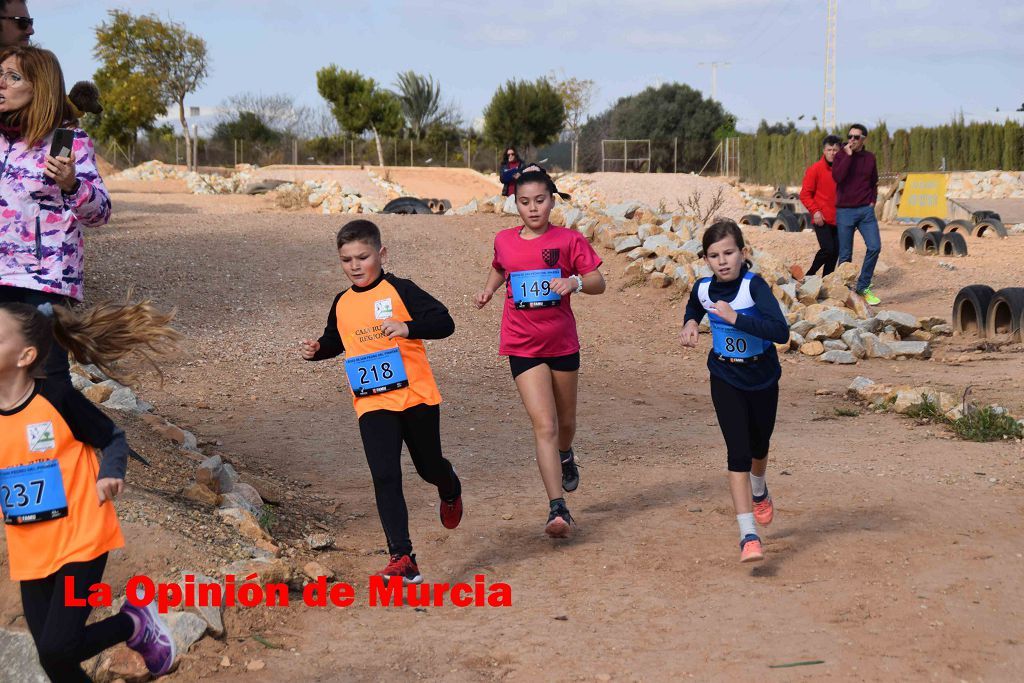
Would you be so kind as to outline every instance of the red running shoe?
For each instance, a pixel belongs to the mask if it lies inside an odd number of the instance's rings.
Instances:
[[[761,502],[754,502],[753,507],[753,512],[756,522],[762,526],[767,526],[772,522],[774,514],[773,502],[770,495],[767,495]]]
[[[763,560],[764,556],[761,542],[758,536],[749,533],[740,543],[741,549],[741,563],[757,562]]]
[[[403,584],[420,584],[423,578],[418,569],[415,558],[415,554],[411,555],[392,555],[388,564],[383,570],[376,573],[375,576],[381,577],[386,580],[393,576],[400,577],[403,579]]]
[[[463,506],[461,494],[453,501],[449,502],[441,499],[439,507],[440,520],[443,526],[448,529],[454,529],[459,526],[463,513]]]

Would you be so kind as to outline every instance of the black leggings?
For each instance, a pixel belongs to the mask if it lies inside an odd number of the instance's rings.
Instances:
[[[400,412],[383,410],[367,412],[359,418],[359,427],[367,460],[372,476],[378,512],[387,540],[389,552],[393,555],[412,554],[412,544],[409,536],[407,508],[403,493],[400,456],[403,442],[408,446],[411,458],[420,477],[438,488],[439,495],[448,501],[461,494],[461,487],[450,463],[442,455],[440,435],[440,406],[420,404]]]
[[[728,471],[733,472],[750,472],[753,459],[762,459],[768,455],[771,437],[774,429],[778,403],[779,386],[777,382],[767,388],[759,390],[742,390],[713,375],[710,380],[712,400],[717,414],[719,425],[726,442],[728,454]]]
[[[827,223],[822,226],[813,226],[819,246],[807,275],[814,275],[822,267],[822,275],[826,276],[835,270],[838,257],[838,239],[836,226]]]
[[[17,302],[29,304],[37,307],[42,304],[46,303],[68,306],[72,301],[64,296],[18,287],[0,286],[0,302]],[[69,360],[67,351],[54,340],[50,352],[43,366],[43,370],[48,378],[59,378],[70,384],[71,381]]]
[[[101,581],[107,560],[105,553],[90,561],[68,563],[48,577],[20,582],[24,616],[35,644],[42,667],[51,680],[59,683],[80,681],[88,683],[91,679],[81,668],[80,663],[113,646],[130,638],[134,631],[134,622],[128,614],[121,613],[87,626],[86,622],[91,612],[91,607],[70,607],[65,605],[65,576],[74,577],[74,595],[81,600],[87,598],[90,586]]]

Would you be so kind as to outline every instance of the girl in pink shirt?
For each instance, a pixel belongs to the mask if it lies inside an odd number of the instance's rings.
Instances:
[[[575,491],[580,480],[572,445],[575,432],[580,343],[569,298],[575,293],[600,294],[605,291],[605,281],[598,269],[602,262],[583,234],[548,223],[556,193],[568,200],[568,195],[559,193],[550,177],[539,167],[531,166],[518,178],[515,194],[517,207],[524,225],[499,232],[495,238],[492,266],[484,288],[474,299],[478,308],[484,307],[503,284],[506,294],[502,317],[499,353],[508,356],[512,375],[533,426],[536,444],[536,457],[551,509],[544,532],[555,538],[568,537],[572,521],[562,491]]]

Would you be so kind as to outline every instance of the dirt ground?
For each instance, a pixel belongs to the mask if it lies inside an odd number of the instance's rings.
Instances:
[[[398,183],[411,195],[423,198],[449,199],[453,207],[460,207],[474,198],[488,198],[499,194],[502,186],[490,178],[470,169],[454,168],[417,168],[389,167],[388,172],[392,180]]]
[[[683,350],[676,341],[684,300],[674,291],[627,286],[623,259],[603,251],[608,293],[574,301],[583,342],[578,437],[582,484],[567,500],[579,527],[570,541],[552,541],[542,534],[548,508],[533,458],[533,437],[504,360],[496,355],[500,307],[476,311],[470,300],[485,279],[495,231],[510,224],[506,217],[379,216],[394,273],[414,280],[449,306],[458,327],[452,338],[428,343],[428,352],[444,398],[442,425],[445,450],[464,480],[465,519],[456,531],[439,525],[436,492],[417,478],[409,462],[404,469],[412,535],[425,581],[453,583],[479,574],[512,585],[510,608],[377,608],[366,605],[366,578],[386,562],[373,493],[340,363],[299,361],[295,343],[322,330],[332,298],[345,284],[332,242],[345,217],[277,211],[268,197],[203,197],[176,192],[172,183],[114,185],[114,219],[87,237],[89,298],[121,296],[129,287],[177,309],[186,341],[183,356],[164,365],[165,383],[143,376],[140,391],[160,412],[230,455],[242,469],[273,478],[300,495],[276,510],[275,536],[297,545],[316,517],[337,536],[337,547],[317,558],[358,590],[353,608],[228,610],[226,640],[200,640],[170,681],[566,680],[926,680],[1017,681],[1024,662],[1024,559],[1020,529],[1023,449],[1019,442],[979,444],[955,440],[940,428],[861,409],[856,417],[839,416],[837,408],[856,408],[843,395],[853,377],[960,388],[972,384],[974,396],[1024,414],[1024,354],[978,350],[968,340],[945,341],[932,361],[870,361],[835,367],[801,357],[785,358],[780,410],[768,475],[777,518],[764,532],[767,560],[756,567],[738,564],[737,530],[726,487],[724,448],[708,393],[705,338],[698,350]],[[935,258],[910,257],[895,250],[901,227],[887,225],[877,293],[896,309],[948,316],[954,290],[969,283],[1018,284],[1024,237],[970,243],[972,255],[945,271]],[[108,578],[210,563],[203,545],[178,539],[170,522],[159,529],[127,524],[128,549],[113,558]],[[751,241],[787,259],[810,263],[813,235],[752,232]],[[768,666],[816,660],[824,663],[776,671]],[[258,659],[266,668],[248,672],[245,665]],[[145,493],[129,489],[124,506]]]

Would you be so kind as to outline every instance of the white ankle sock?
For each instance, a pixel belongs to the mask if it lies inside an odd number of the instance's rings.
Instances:
[[[736,516],[740,531],[740,538],[741,540],[748,535],[756,535],[755,519],[753,513],[744,513]]]
[[[758,497],[765,495],[766,491],[766,476],[757,476],[750,474],[750,479],[753,496]]]

